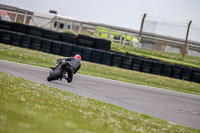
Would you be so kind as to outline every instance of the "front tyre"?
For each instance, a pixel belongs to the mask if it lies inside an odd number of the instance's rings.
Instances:
[[[51,74],[47,77],[47,81],[56,80],[58,80],[61,74],[61,70],[59,69],[58,69],[54,71],[50,73]]]

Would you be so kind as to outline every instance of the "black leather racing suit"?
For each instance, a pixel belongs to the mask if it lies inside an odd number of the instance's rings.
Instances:
[[[66,76],[64,77],[69,83],[72,82],[73,78],[73,74],[74,74],[80,69],[81,65],[81,63],[79,59],[72,57],[67,57],[69,58],[59,59],[58,58],[56,65],[53,67],[51,68],[54,69],[64,60],[70,62],[71,66],[68,70],[67,68],[68,77],[66,79]]]

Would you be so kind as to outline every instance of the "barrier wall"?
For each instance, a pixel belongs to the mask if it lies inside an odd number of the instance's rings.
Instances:
[[[180,65],[175,65],[155,60],[138,57],[134,55],[127,54],[123,54],[118,52],[107,51],[102,49],[95,49],[95,44],[94,38],[86,37],[81,34],[78,40],[79,45],[75,45],[74,40],[74,36],[64,33],[59,34],[64,42],[58,40],[58,34],[52,31],[46,31],[51,34],[45,33],[46,38],[39,36],[41,33],[41,29],[31,27],[30,34],[26,34],[18,31],[27,31],[27,28],[24,29],[18,25],[16,25],[20,28],[16,28],[13,31],[10,27],[11,24],[5,25],[2,26],[0,22],[0,42],[2,43],[20,47],[31,49],[64,56],[73,56],[76,54],[80,54],[83,60],[96,63],[112,66],[122,67],[121,68],[149,73],[159,75],[190,81],[200,83],[200,69],[188,67]],[[107,45],[105,40],[98,39],[98,44],[104,43]],[[87,47],[85,46],[91,45],[94,48]],[[85,44],[89,39],[90,43]],[[83,39],[87,38],[87,40]],[[51,39],[54,38],[54,40]]]

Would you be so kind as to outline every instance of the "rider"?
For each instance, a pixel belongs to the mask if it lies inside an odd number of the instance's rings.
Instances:
[[[64,78],[69,82],[67,83],[71,83],[73,78],[73,74],[74,74],[79,70],[81,66],[81,61],[80,63],[81,57],[79,54],[77,54],[73,57],[70,57],[62,59],[58,59],[56,65],[50,68],[53,70],[56,69],[57,66],[59,66],[59,64],[66,61],[70,63],[68,64],[71,64],[71,67],[67,68],[68,77],[67,78],[65,74],[63,77]]]

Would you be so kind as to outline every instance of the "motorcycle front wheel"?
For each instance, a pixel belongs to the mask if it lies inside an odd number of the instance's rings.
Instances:
[[[58,80],[62,72],[61,73],[61,69],[56,69],[58,70],[55,70],[52,72],[50,74],[47,78],[47,81],[56,80]]]

